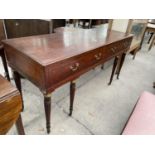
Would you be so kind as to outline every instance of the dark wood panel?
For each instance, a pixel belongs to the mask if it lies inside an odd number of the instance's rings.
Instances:
[[[8,39],[9,38],[15,38],[29,36],[43,34],[48,34],[49,32],[49,21],[37,19],[5,19],[4,21],[6,29]]]

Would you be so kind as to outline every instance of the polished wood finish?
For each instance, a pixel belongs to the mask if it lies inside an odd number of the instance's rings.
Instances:
[[[9,66],[20,74],[28,79],[40,89],[43,94],[48,94],[52,92],[57,88],[62,85],[68,82],[76,79],[83,74],[87,72],[97,66],[102,64],[107,61],[125,52],[129,49],[132,39],[132,35],[127,35],[123,33],[115,31],[111,31],[107,34],[107,29],[102,28],[90,29],[62,28],[53,34],[35,36],[19,38],[15,39],[10,39],[3,42],[5,48]],[[45,106],[47,125],[47,131],[50,132],[50,127],[49,123],[50,119],[50,112],[46,109],[50,110],[50,103],[49,105],[50,99],[45,99]]]
[[[16,123],[17,129],[19,134],[24,134],[24,130],[20,114],[22,107],[22,103],[21,97],[17,89],[5,79],[0,75],[0,134],[6,134],[13,125],[14,124]]]

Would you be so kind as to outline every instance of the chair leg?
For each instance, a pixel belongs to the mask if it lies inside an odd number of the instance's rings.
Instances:
[[[73,106],[75,94],[76,85],[75,81],[71,81],[70,86],[70,105],[69,112],[69,116],[71,116],[73,111]]]
[[[4,50],[3,50],[1,54],[3,66],[4,66],[5,74],[8,81],[10,81],[10,78],[7,64],[5,55]]]
[[[155,39],[155,34],[153,34],[153,36],[148,50],[150,51],[153,46]]]
[[[18,120],[16,122],[16,127],[19,135],[25,135],[25,133],[22,121],[21,115],[20,113]]]
[[[153,33],[151,33],[151,35],[148,41],[148,45],[149,44],[153,36]]]
[[[117,65],[118,59],[117,55],[114,60],[112,71],[109,83],[107,84],[110,85],[111,85],[115,71]]]
[[[133,60],[134,60],[138,51],[138,49],[135,49],[133,53]]]

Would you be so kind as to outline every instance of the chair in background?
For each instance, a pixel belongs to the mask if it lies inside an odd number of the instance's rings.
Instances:
[[[4,67],[5,73],[6,78],[10,81],[10,78],[8,68],[6,59],[3,46],[1,42],[4,38],[5,40],[5,34],[3,26],[3,20],[0,20],[0,54],[2,61]]]
[[[143,39],[147,25],[148,21],[147,19],[130,19],[128,25],[126,32],[127,36],[129,34],[133,34],[134,36],[129,50],[128,53],[132,53],[133,54],[133,58],[134,60],[137,52],[138,52],[142,45]]]

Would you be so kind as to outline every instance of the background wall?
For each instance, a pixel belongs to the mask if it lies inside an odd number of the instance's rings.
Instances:
[[[113,21],[112,30],[114,30],[122,32],[126,32],[126,31],[128,24],[129,19],[114,19]]]

